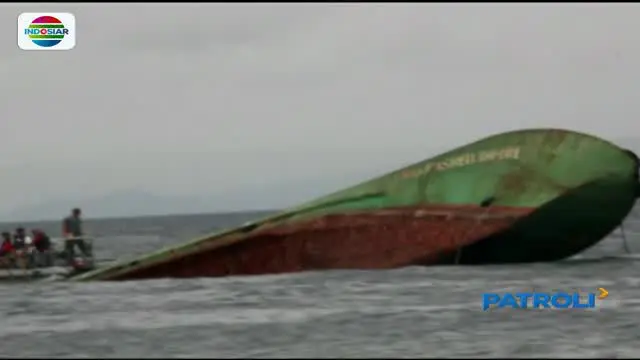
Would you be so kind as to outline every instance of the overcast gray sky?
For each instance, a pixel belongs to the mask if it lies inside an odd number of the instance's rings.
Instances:
[[[216,194],[226,189],[243,192],[260,208],[284,205],[264,196],[264,188],[285,182],[316,196],[326,183],[335,187],[347,173],[368,176],[426,158],[436,152],[489,134],[525,127],[564,127],[593,133],[611,139],[634,136],[640,132],[638,96],[640,92],[640,9],[639,5],[448,4],[241,5],[203,4],[98,5],[2,4],[0,8],[1,39],[0,96],[0,213],[24,204],[68,197],[75,199],[102,195],[124,189],[139,189],[166,195]],[[77,42],[75,50],[58,52],[21,51],[17,48],[15,30],[19,12],[66,11],[76,14]]]

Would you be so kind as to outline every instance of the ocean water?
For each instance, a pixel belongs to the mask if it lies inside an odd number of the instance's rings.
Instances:
[[[231,358],[308,357],[634,357],[640,356],[640,240],[640,211],[636,210],[625,223],[626,236],[631,249],[639,255],[625,255],[619,232],[572,260],[550,264],[473,267],[415,267],[386,271],[331,271],[272,276],[92,283],[45,282],[0,284],[0,357],[227,357]],[[242,213],[98,220],[87,221],[86,227],[97,236],[95,251],[104,260],[134,255],[220,228],[239,224],[266,214]],[[604,286],[611,295],[592,310],[521,310],[505,309],[487,312],[481,311],[481,293],[486,291],[545,290],[593,290]],[[54,222],[35,224],[55,235],[61,224]],[[18,224],[5,224],[7,230]]]

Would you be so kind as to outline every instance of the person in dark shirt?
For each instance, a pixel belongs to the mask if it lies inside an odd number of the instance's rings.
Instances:
[[[83,236],[82,226],[81,209],[75,207],[71,212],[70,216],[67,216],[63,221],[63,236],[66,238],[78,238]]]
[[[70,216],[66,217],[63,221],[63,235],[65,239],[65,250],[69,263],[72,264],[75,258],[75,246],[77,246],[85,257],[88,255],[83,237],[84,233],[83,232],[81,214],[81,209],[75,207],[71,212]]]
[[[43,231],[39,229],[32,229],[33,238],[33,242],[36,249],[38,253],[37,256],[37,264],[41,266],[50,266],[53,264],[53,260],[51,252],[51,240],[47,234]]]
[[[51,241],[48,235],[43,231],[39,229],[34,229],[32,230],[33,238],[33,242],[36,249],[41,252],[50,250],[51,246]]]

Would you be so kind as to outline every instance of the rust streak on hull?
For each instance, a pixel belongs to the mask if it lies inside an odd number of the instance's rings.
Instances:
[[[307,220],[265,227],[245,236],[242,240],[225,246],[215,247],[178,258],[172,258],[119,275],[115,274],[109,280],[123,280],[168,277],[191,277],[272,274],[327,269],[385,269],[417,264],[431,264],[453,254],[460,248],[503,230],[533,210],[528,208],[463,206],[447,205],[388,209],[358,213],[328,215]]]

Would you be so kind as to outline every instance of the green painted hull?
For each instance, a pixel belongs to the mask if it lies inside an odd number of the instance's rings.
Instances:
[[[420,208],[428,212],[433,208],[450,208],[453,214],[461,207],[487,209],[522,209],[523,215],[506,229],[496,226],[494,231],[480,237],[474,235],[474,224],[484,222],[481,213],[475,221],[457,223],[464,236],[453,241],[463,248],[455,253],[456,260],[451,260],[451,238],[437,238],[444,232],[433,230],[430,248],[416,248],[425,253],[438,253],[438,261],[430,255],[425,264],[457,262],[469,264],[558,260],[572,255],[599,241],[616,227],[630,211],[638,192],[638,158],[611,143],[596,137],[567,130],[549,129],[534,129],[498,134],[458,148],[438,156],[290,209],[284,212],[241,227],[210,235],[127,262],[80,276],[77,280],[125,278],[138,271],[196,256],[201,253],[240,242],[258,242],[251,237],[254,233],[291,224],[299,224],[329,216],[350,216],[357,213],[376,213],[387,209]],[[371,247],[387,245],[397,240],[387,237],[371,240]],[[412,234],[398,227],[398,237],[424,236],[425,234]],[[430,222],[441,227],[448,217]],[[165,276],[172,273],[165,268],[164,272],[145,276]],[[284,272],[304,268],[303,264],[297,264]],[[348,235],[343,241],[346,251],[350,242]],[[380,268],[391,265],[379,264]]]
[[[448,204],[455,205],[478,204],[490,197],[495,197],[494,205],[534,208],[544,205],[570,190],[599,179],[611,178],[634,187],[637,183],[637,163],[626,151],[607,141],[585,134],[565,130],[541,129],[510,132],[489,137],[403,169],[321,198],[297,208],[302,211],[301,216],[316,216],[322,213],[428,204]],[[307,212],[303,209],[319,205],[318,209]],[[338,201],[334,206],[321,206],[332,201]],[[370,198],[358,199],[369,193]],[[620,196],[629,196],[627,190]]]

